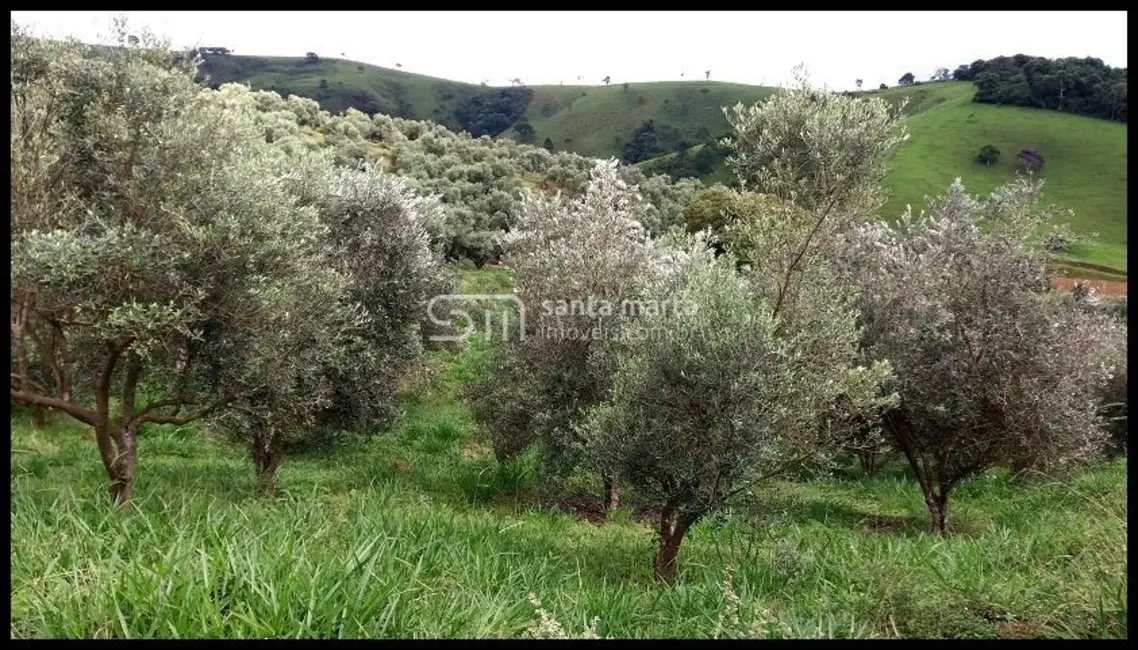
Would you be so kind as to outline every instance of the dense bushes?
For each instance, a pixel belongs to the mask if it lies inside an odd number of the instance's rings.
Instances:
[[[1042,184],[1021,180],[982,199],[971,198],[957,181],[944,197],[932,200],[918,222],[906,214],[897,228],[878,222],[864,226],[855,236],[848,282],[855,287],[863,320],[862,347],[867,359],[887,359],[893,363],[900,404],[882,414],[883,428],[911,464],[937,528],[949,530],[948,498],[958,483],[997,465],[1016,469],[1061,467],[1098,454],[1106,437],[1097,402],[1119,360],[1115,353],[1124,332],[1104,315],[1089,313],[1049,293],[1046,251],[1037,243],[1036,230],[1051,217],[1035,205]]]
[[[460,126],[474,137],[479,137],[483,135],[498,136],[512,126],[522,118],[533,96],[533,90],[523,86],[497,89],[474,94],[456,107],[455,116]]]
[[[577,468],[583,447],[577,427],[585,411],[599,403],[607,393],[614,369],[602,361],[599,349],[604,343],[595,333],[606,335],[627,316],[621,306],[638,295],[638,286],[649,278],[660,251],[650,240],[641,223],[647,204],[622,178],[615,161],[598,163],[583,196],[569,202],[559,198],[529,199],[523,204],[517,230],[507,238],[505,260],[516,272],[518,297],[527,308],[525,338],[507,342],[504,354],[507,361],[490,380],[527,391],[520,401],[528,406],[525,420],[518,424],[516,408],[506,407],[483,409],[485,425],[495,434],[495,452],[506,458],[535,440],[542,441],[549,469],[562,474]],[[615,499],[611,482],[605,498]],[[495,398],[500,394],[488,390],[484,395]]]
[[[226,84],[220,90],[235,101],[255,104],[267,138],[289,151],[329,148],[338,164],[352,167],[369,162],[407,178],[419,193],[439,197],[445,217],[434,234],[445,241],[444,252],[449,260],[468,258],[479,265],[502,254],[496,238],[515,225],[522,198],[531,191],[545,192],[560,191],[573,196],[583,192],[595,160],[567,152],[552,153],[541,147],[453,132],[438,124],[400,119],[378,114],[370,116],[350,108],[339,116],[322,111],[315,101],[293,96],[284,99],[268,91],[253,91],[236,84]],[[679,211],[696,184],[690,181],[673,184],[666,175],[647,177],[635,169],[622,171],[628,181],[641,185],[654,210],[645,223],[656,234],[679,221]]]
[[[670,151],[686,149],[686,143],[682,143],[682,136],[678,130],[666,124],[657,124],[652,119],[642,123],[633,133],[630,139],[622,148],[621,160],[626,163],[631,164],[659,156]]]

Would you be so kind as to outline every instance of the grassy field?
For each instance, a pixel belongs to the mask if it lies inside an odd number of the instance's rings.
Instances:
[[[700,522],[683,544],[677,587],[665,590],[651,580],[654,529],[642,520],[636,494],[625,495],[629,505],[598,525],[582,518],[580,504],[599,489],[584,476],[569,482],[568,497],[551,498],[530,454],[500,465],[477,433],[461,394],[486,366],[487,347],[476,340],[461,351],[435,351],[401,396],[401,415],[390,429],[337,448],[286,460],[279,472],[276,498],[256,498],[247,452],[193,426],[143,431],[134,512],[116,512],[107,499],[106,479],[89,432],[59,415],[37,430],[26,413],[11,421],[11,637],[514,637],[524,635],[541,619],[529,595],[571,635],[581,635],[595,617],[599,635],[611,637],[761,636],[766,637],[1126,637],[1126,459],[1060,479],[1019,485],[1002,472],[992,472],[960,487],[952,499],[957,532],[946,539],[932,533],[918,487],[896,463],[872,479],[844,470],[765,485],[752,495],[757,506]],[[464,291],[496,291],[509,281],[504,271],[460,273]]]

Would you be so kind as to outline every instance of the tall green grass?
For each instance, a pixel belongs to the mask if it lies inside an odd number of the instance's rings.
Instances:
[[[251,465],[242,450],[194,428],[146,430],[141,443],[136,508],[127,514],[112,509],[96,450],[82,428],[58,417],[43,431],[21,414],[12,419],[11,505],[11,636],[16,637],[307,637],[516,637],[538,621],[529,594],[572,635],[582,633],[595,616],[602,637],[708,637],[721,625],[732,592],[739,598],[740,628],[773,637],[1021,636],[1118,637],[1126,636],[1126,460],[1056,481],[1019,486],[1003,473],[991,473],[961,487],[952,502],[958,534],[944,539],[930,532],[919,490],[899,467],[871,479],[836,474],[756,489],[749,517],[730,513],[698,524],[681,549],[678,586],[663,590],[651,580],[654,531],[623,510],[599,526],[539,504],[543,485],[533,454],[500,466],[479,437],[461,397],[463,387],[482,371],[489,350],[476,342],[462,352],[433,352],[423,381],[401,402],[402,415],[390,431],[333,450],[287,459],[280,470],[277,498],[255,498]],[[722,585],[727,570],[733,575],[730,593]]]

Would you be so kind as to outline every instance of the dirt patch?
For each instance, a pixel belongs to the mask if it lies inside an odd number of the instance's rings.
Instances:
[[[886,515],[870,515],[861,519],[858,523],[863,527],[875,532],[892,533],[901,532],[911,525],[911,520],[905,517]]]
[[[1015,639],[1038,638],[1042,636],[1041,626],[1029,620],[1014,620],[1012,621],[1003,621],[994,623],[994,630],[998,639]]]
[[[486,445],[466,437],[460,444],[460,451],[461,457],[465,460],[475,460],[489,456],[492,452],[491,448]]]
[[[1102,295],[1117,296],[1127,296],[1127,282],[1106,280],[1090,279],[1080,278],[1068,276],[1053,276],[1051,286],[1056,289],[1067,291],[1073,291],[1077,283],[1085,285]]]
[[[1014,619],[1009,612],[1001,607],[990,603],[980,602],[973,602],[965,606],[967,610],[989,622],[1010,622]]]
[[[551,505],[555,508],[597,525],[604,524],[607,520],[606,512],[603,504],[598,499],[576,494],[567,496],[555,501]]]
[[[984,602],[973,602],[966,605],[966,609],[973,614],[992,624],[996,637],[1002,639],[1014,639],[1037,638],[1042,635],[1042,626],[1036,622],[1029,619],[1020,619],[1005,609],[997,605]]]

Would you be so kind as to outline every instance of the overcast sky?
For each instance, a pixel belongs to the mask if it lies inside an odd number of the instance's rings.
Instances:
[[[972,60],[1019,53],[1048,57],[1093,56],[1112,66],[1127,67],[1127,27],[1126,12],[664,12],[126,12],[131,25],[144,26],[168,38],[175,47],[224,46],[238,54],[300,56],[311,50],[325,57],[341,57],[377,65],[467,82],[506,86],[513,77],[527,84],[593,84],[610,75],[613,83],[703,78],[708,69],[713,80],[769,85],[789,82],[793,66],[804,62],[813,81],[835,89],[852,89],[858,77],[870,88],[883,82],[892,85],[908,70],[925,80],[939,67],[952,68]],[[92,43],[108,31],[112,12],[18,12],[12,12],[12,19],[42,35],[71,35]]]

